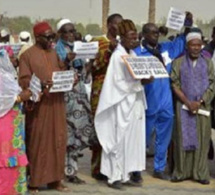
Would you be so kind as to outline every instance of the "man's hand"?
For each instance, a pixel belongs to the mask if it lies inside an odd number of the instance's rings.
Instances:
[[[191,102],[186,106],[189,108],[190,112],[193,112],[191,113],[196,114],[198,110],[200,107],[201,103],[197,101],[193,101]]]
[[[67,62],[68,61],[71,61],[75,59],[76,55],[77,54],[73,52],[69,52],[66,57]]]
[[[42,87],[48,89],[50,89],[53,85],[53,81],[51,80],[46,80],[48,81],[43,81],[42,83]]]
[[[186,14],[185,21],[184,22],[184,26],[187,27],[191,27],[193,23],[193,17],[192,13],[187,11]]]
[[[151,83],[154,79],[153,75],[152,77],[151,75],[149,79],[141,79],[141,84],[143,84],[143,85]]]

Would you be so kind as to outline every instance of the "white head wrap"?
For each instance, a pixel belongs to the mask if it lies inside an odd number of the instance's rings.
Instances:
[[[91,36],[93,35],[87,34],[85,37],[86,42],[88,42],[92,41],[93,37]]]
[[[5,37],[10,34],[8,30],[4,29],[2,29],[0,33],[1,35],[1,37]]]
[[[72,22],[68,19],[61,19],[57,24],[57,31],[59,31],[63,25],[68,24],[72,24]]]
[[[197,32],[191,32],[187,34],[186,38],[186,42],[188,42],[194,39],[197,39],[202,40],[202,36],[201,33]]]
[[[32,43],[31,34],[27,31],[21,31],[19,35],[19,42],[21,43],[25,43],[20,39],[25,39],[29,38],[28,42],[26,43],[30,43],[28,44]]]

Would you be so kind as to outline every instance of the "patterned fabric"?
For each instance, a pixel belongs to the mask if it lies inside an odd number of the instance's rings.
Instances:
[[[197,61],[195,68],[190,60],[187,55],[183,60],[180,71],[182,73],[180,74],[181,80],[181,87],[183,92],[190,102],[191,101],[199,101],[202,97],[209,85],[208,76],[208,72],[206,60],[202,57],[200,56]],[[197,128],[196,124],[197,120],[196,115],[191,114],[190,112],[185,110],[181,109],[181,115],[183,146],[184,150],[193,150],[197,149],[198,145],[197,131],[196,128]]]
[[[21,111],[21,105],[15,105],[13,109],[4,116],[0,118],[0,176],[1,174],[0,181],[0,195],[10,195],[25,194],[27,190],[26,171],[27,159],[25,151],[25,143],[24,120],[24,116]]]
[[[100,55],[98,60],[96,61],[95,62],[93,67],[92,68],[93,83],[92,86],[91,103],[91,107],[93,115],[95,115],[95,114],[99,99],[99,95],[100,95],[103,83],[107,69],[110,57],[112,52],[109,48],[110,44],[110,41],[104,36],[100,36],[102,37],[97,37],[93,38],[93,41],[98,41],[99,43],[99,53]]]
[[[65,96],[67,115],[68,133],[67,150],[65,170],[65,174],[68,176],[74,176],[77,172],[78,168],[77,164],[78,160],[78,153],[82,150],[90,146],[95,139],[95,133],[92,118],[90,106],[90,104],[87,98],[86,90],[85,89],[84,82],[81,80],[74,88],[72,91],[65,93]]]
[[[66,107],[68,132],[67,151],[65,163],[65,176],[75,176],[77,172],[78,168],[78,155],[80,151],[90,146],[95,139],[96,141],[96,137],[92,119],[90,103],[88,99],[87,100],[87,95],[85,87],[85,76],[84,61],[76,59],[72,62],[70,67],[67,67],[71,69],[73,68],[77,68],[77,71],[81,74],[78,84],[74,87],[72,91],[65,93],[65,97]],[[68,45],[66,42],[61,39],[60,38],[56,46],[56,50],[61,60],[65,60],[67,53],[72,51],[73,47],[72,45]]]

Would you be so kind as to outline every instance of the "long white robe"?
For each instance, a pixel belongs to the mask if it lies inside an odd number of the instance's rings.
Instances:
[[[124,55],[128,55],[125,49],[119,44],[112,55],[110,60],[100,97],[95,118],[95,126],[98,137],[103,149],[101,167],[101,172],[109,178],[108,182],[111,183],[118,180],[125,182],[129,180],[129,173],[136,171],[141,171],[145,169],[145,115],[146,103],[144,91],[140,81],[133,79],[121,57]],[[132,55],[135,55],[131,50]]]

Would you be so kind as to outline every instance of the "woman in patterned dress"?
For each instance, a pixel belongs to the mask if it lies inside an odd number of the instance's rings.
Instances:
[[[1,49],[0,52],[0,195],[15,195],[26,194],[27,190],[26,167],[28,163],[25,150],[25,141],[24,120],[24,116],[22,112],[22,106],[21,102],[29,99],[31,95],[31,91],[27,90],[21,92],[21,88],[19,88],[18,83],[15,77],[15,70],[9,59],[8,55],[5,50]]]

